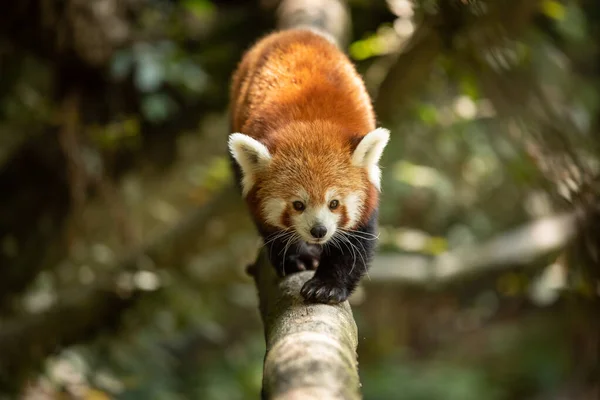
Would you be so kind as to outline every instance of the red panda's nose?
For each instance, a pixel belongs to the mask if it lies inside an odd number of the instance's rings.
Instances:
[[[310,231],[311,235],[314,237],[319,239],[324,237],[327,233],[327,229],[325,226],[321,225],[317,225],[313,227],[312,227]]]

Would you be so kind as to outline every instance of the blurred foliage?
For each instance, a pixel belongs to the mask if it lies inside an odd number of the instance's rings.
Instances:
[[[77,2],[48,0],[10,6],[0,21],[0,277],[0,344],[26,346],[10,371],[0,362],[0,391],[23,391],[30,398],[134,399],[256,399],[260,391],[264,343],[254,286],[243,270],[255,254],[257,239],[243,206],[217,203],[202,219],[202,234],[187,238],[157,257],[139,256],[133,266],[121,261],[139,253],[136,249],[168,241],[197,221],[189,215],[210,207],[216,193],[232,179],[226,149],[228,81],[245,48],[274,27],[272,12],[254,2],[205,0],[108,0],[70,9]],[[430,257],[485,240],[531,220],[569,209],[586,179],[598,173],[600,3],[589,0],[529,0],[510,4],[532,5],[532,12],[494,0],[351,0],[353,39],[348,49],[374,98],[392,99],[399,104],[381,105],[380,119],[394,134],[383,158],[383,197],[381,208],[381,253]],[[365,399],[585,399],[594,383],[588,375],[596,336],[586,303],[564,286],[542,306],[531,300],[530,288],[541,275],[510,269],[432,292],[391,281],[366,280],[354,301],[359,333],[360,370]],[[103,314],[89,328],[70,332],[71,321],[42,319],[57,307],[108,283],[114,283],[118,306]],[[40,320],[67,333],[47,347],[29,339],[47,332],[36,325]],[[580,292],[596,299],[594,282],[580,277]],[[579,268],[556,259],[547,268]],[[419,57],[420,45],[430,57]],[[442,39],[428,37],[434,30]]]

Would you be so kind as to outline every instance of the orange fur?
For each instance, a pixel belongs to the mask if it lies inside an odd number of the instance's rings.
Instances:
[[[360,222],[366,222],[378,204],[378,191],[369,180],[365,170],[352,166],[351,161],[352,152],[364,136],[375,128],[375,118],[370,99],[363,82],[350,61],[336,46],[320,35],[308,30],[287,30],[269,35],[261,40],[245,54],[233,78],[230,111],[233,131],[243,133],[263,143],[272,155],[272,164],[268,169],[257,174],[256,184],[246,197],[254,215],[260,215],[260,200],[275,194],[283,198],[292,198],[300,187],[306,190],[311,201],[323,201],[327,190],[335,186],[342,196],[354,191],[361,194],[363,205]],[[282,224],[289,226],[289,215],[295,212],[290,203],[282,217]],[[342,212],[342,221],[346,218],[344,206],[335,212]]]

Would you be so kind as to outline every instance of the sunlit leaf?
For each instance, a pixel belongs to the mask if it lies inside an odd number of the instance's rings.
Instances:
[[[185,8],[193,14],[198,17],[203,17],[215,11],[215,8],[211,1],[207,0],[185,0],[182,4]]]
[[[99,390],[94,389],[90,389],[85,393],[84,398],[84,400],[110,400],[111,398],[108,394]]]
[[[349,53],[352,58],[359,61],[391,52],[398,44],[399,39],[393,27],[386,26],[382,26],[376,34],[371,35],[364,39],[356,41],[349,46]]]
[[[554,0],[544,0],[541,5],[542,11],[544,14],[553,19],[560,20],[564,18],[565,14],[565,6],[558,1]]]
[[[448,250],[448,243],[446,239],[442,237],[433,237],[427,242],[426,251],[428,253],[434,255],[438,255]]]
[[[566,11],[563,17],[559,20],[558,25],[559,30],[569,39],[581,41],[586,39],[587,23],[585,16],[581,8],[573,4],[569,4],[565,9]]]
[[[418,108],[418,115],[421,121],[426,124],[430,125],[434,125],[437,122],[438,118],[438,113],[435,107],[427,105],[422,105],[422,106]]]

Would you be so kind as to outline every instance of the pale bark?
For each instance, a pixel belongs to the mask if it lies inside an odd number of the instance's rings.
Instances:
[[[350,306],[347,301],[337,305],[305,303],[299,292],[304,282],[312,276],[313,272],[296,273],[280,279],[275,275],[274,269],[263,251],[250,271],[256,281],[260,303],[260,312],[264,324],[266,344],[266,352],[264,362],[262,398],[268,399],[361,399],[357,357],[357,329]]]
[[[534,267],[546,266],[575,238],[577,227],[574,213],[565,213],[542,218],[496,236],[484,242],[463,246],[434,257],[428,257],[420,255],[382,254],[377,255],[369,272],[369,281],[392,281],[399,284],[431,285],[440,287],[462,279],[479,277],[497,270],[512,268],[518,265]]]

